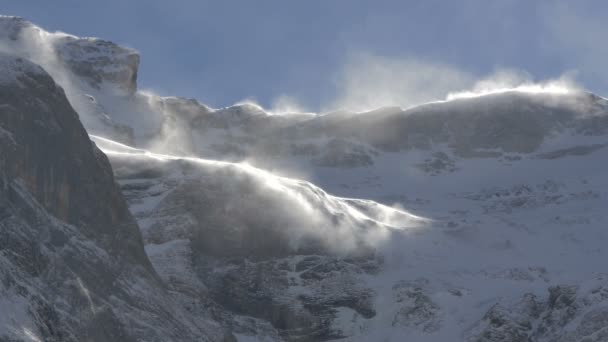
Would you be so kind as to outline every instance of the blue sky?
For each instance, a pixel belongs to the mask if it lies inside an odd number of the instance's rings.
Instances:
[[[608,30],[608,1],[489,1],[483,0],[451,1],[348,1],[344,0],[306,1],[236,1],[156,0],[142,1],[0,0],[2,13],[22,16],[51,31],[58,30],[82,36],[96,36],[134,47],[141,52],[140,88],[149,89],[163,95],[176,95],[196,98],[215,107],[225,106],[247,98],[253,99],[268,108],[278,101],[296,102],[306,109],[314,110],[360,97],[363,90],[389,102],[395,95],[385,96],[384,92],[410,93],[422,97],[439,96],[449,88],[466,88],[472,81],[506,69],[536,80],[556,78],[566,73],[587,89],[608,96],[608,44],[605,39]]]

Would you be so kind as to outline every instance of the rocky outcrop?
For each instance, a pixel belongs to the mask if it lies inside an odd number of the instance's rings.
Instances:
[[[226,310],[235,314],[257,318],[269,322],[282,338],[289,341],[316,341],[342,338],[351,336],[352,332],[336,327],[334,321],[339,318],[339,310],[346,309],[363,322],[373,317],[377,314],[374,306],[375,292],[362,282],[361,277],[367,274],[366,265],[377,271],[379,265],[372,260],[334,258],[329,256],[305,255],[267,260],[254,260],[242,258],[218,259],[201,255],[195,261],[198,274],[205,284],[211,297]],[[252,336],[258,335],[258,331],[251,329],[241,329],[242,333]],[[229,325],[235,324],[229,321]]]
[[[429,281],[425,279],[419,279],[409,282],[405,281],[401,281],[393,286],[394,300],[398,306],[398,310],[394,316],[391,324],[394,326],[399,326],[412,329],[416,329],[427,333],[431,333],[439,330],[441,326],[441,320],[439,316],[440,307],[429,297],[428,291]]]
[[[43,70],[24,59],[2,56],[6,63],[22,72],[15,81],[2,85],[0,100],[3,104],[0,125],[13,136],[14,147],[6,152],[5,175],[12,181],[18,180],[50,214],[69,224],[79,225],[83,233],[95,239],[105,248],[129,252],[125,257],[141,263],[146,261],[137,226],[133,220],[118,188],[114,186],[112,170],[106,157],[94,147],[63,92]]]
[[[101,88],[107,82],[128,95],[134,94],[137,89],[137,77],[140,60],[139,54],[134,50],[120,46],[112,42],[95,38],[79,38],[71,36],[64,36],[56,41],[56,50],[60,59],[64,62],[73,73],[82,79],[87,81],[90,86],[97,89]]]
[[[547,296],[540,298],[532,294],[525,294],[518,302],[508,305],[500,303],[493,306],[473,330],[469,341],[483,342],[540,341],[554,341],[558,342],[583,341],[596,342],[605,341],[608,337],[608,290],[605,279],[599,278],[585,282],[581,285],[561,285],[549,287]]]
[[[312,160],[315,165],[327,167],[344,167],[348,168],[369,166],[373,165],[373,155],[378,153],[377,152],[362,145],[354,143],[341,139],[331,139],[323,148],[319,156],[312,159]]]

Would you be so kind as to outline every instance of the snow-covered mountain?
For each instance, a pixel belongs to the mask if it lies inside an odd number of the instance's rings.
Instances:
[[[407,109],[389,107],[367,112],[273,113],[248,103],[215,110],[192,99],[159,96],[137,90],[138,52],[107,41],[48,32],[18,17],[0,17],[0,50],[11,53],[2,57],[0,137],[4,155],[0,227],[10,237],[21,231],[30,234],[22,245],[40,244],[43,252],[3,244],[5,272],[33,289],[23,294],[10,282],[5,282],[2,298],[4,313],[19,305],[21,317],[3,313],[1,333],[11,339],[52,340],[50,329],[75,339],[85,335],[92,340],[214,340],[307,341],[342,339],[361,341],[608,341],[607,223],[608,180],[604,171],[608,155],[608,100],[583,91],[537,92],[515,89],[430,103]],[[87,299],[74,302],[59,281],[65,266]],[[56,262],[43,277],[28,273],[28,264],[49,257]],[[16,191],[46,220],[30,220],[12,193]],[[110,285],[87,278],[87,270],[106,264],[102,278],[123,279]],[[36,234],[56,229],[73,238],[62,251],[52,246],[54,233]],[[71,324],[87,305],[106,308],[101,319],[92,308],[79,324]],[[130,214],[119,215],[125,223],[117,224],[116,210],[125,211],[123,196],[142,233],[135,232]],[[109,168],[99,150],[106,154],[123,195],[107,180]],[[31,135],[35,132],[73,139],[55,143]],[[37,314],[37,298],[42,298],[50,314]],[[71,107],[77,112],[94,145],[90,144]],[[71,124],[53,123],[71,112]],[[106,335],[94,329],[109,331],[108,324],[122,330]],[[14,152],[13,146],[36,153]],[[79,242],[100,252],[88,252]]]

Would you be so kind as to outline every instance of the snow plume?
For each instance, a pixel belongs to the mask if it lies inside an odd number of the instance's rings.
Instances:
[[[473,77],[468,73],[446,64],[431,62],[413,58],[395,58],[365,53],[353,55],[349,58],[337,77],[336,83],[337,91],[337,98],[327,106],[326,110],[344,109],[354,111],[367,111],[386,106],[398,106],[405,108],[444,98],[451,91],[467,89],[473,82]]]
[[[281,95],[273,100],[271,108],[270,113],[275,114],[279,114],[302,113],[309,112],[296,98],[288,95]]]
[[[449,92],[445,100],[451,100],[465,98],[475,97],[512,91],[533,94],[548,94],[565,95],[580,91],[581,87],[576,84],[572,73],[566,73],[556,79],[552,79],[538,82],[534,82],[532,76],[524,71],[516,70],[498,70],[497,72],[476,82],[470,90],[459,92]]]
[[[517,93],[525,95],[536,102],[544,106],[563,109],[569,109],[582,115],[592,115],[596,110],[594,107],[594,101],[590,101],[589,95],[582,86],[575,81],[575,72],[566,72],[557,78],[542,80],[534,80],[532,76],[524,71],[507,69],[502,69],[476,82],[469,90],[449,93],[446,97],[445,101],[468,99],[491,95],[506,93]]]
[[[159,154],[131,147],[99,137],[91,136],[96,143],[111,159],[118,177],[145,173],[145,169],[153,169],[176,182],[188,182],[187,189],[195,191],[201,199],[207,194],[212,194],[212,199],[203,200],[207,208],[200,219],[206,221],[198,229],[204,229],[208,226],[218,226],[239,230],[246,234],[246,230],[260,230],[254,234],[278,234],[286,237],[289,245],[293,251],[308,247],[306,243],[312,241],[338,253],[352,253],[361,248],[377,248],[387,241],[393,232],[425,227],[429,220],[409,213],[404,210],[383,205],[372,201],[335,197],[308,182],[279,176],[244,163],[233,163],[186,157]]]
[[[533,94],[551,94],[562,95],[575,93],[583,89],[574,81],[573,72],[567,72],[555,79],[537,81],[527,72],[515,69],[498,69],[490,75],[480,76],[446,64],[413,58],[396,58],[364,53],[350,58],[338,76],[336,85],[338,90],[337,98],[327,106],[326,110],[345,109],[358,112],[372,110],[380,107],[395,106],[406,108],[434,101],[447,101],[512,91]]]
[[[292,96],[283,94],[273,99],[270,107],[266,108],[259,104],[259,103],[255,97],[250,97],[236,102],[233,106],[246,105],[252,106],[265,113],[269,115],[278,115],[297,114],[306,113],[313,114],[303,105],[298,100],[298,99]]]
[[[350,56],[334,80],[337,94],[335,98],[321,108],[321,112],[344,110],[359,112],[366,112],[382,107],[398,107],[405,108],[436,101],[448,101],[458,99],[469,98],[512,91],[530,94],[572,95],[584,89],[575,80],[575,72],[567,71],[558,77],[541,80],[536,79],[526,71],[515,69],[499,68],[490,74],[481,76],[445,63],[423,60],[419,58],[403,58],[382,56],[369,53],[359,53]],[[282,95],[274,101],[272,108],[268,110],[257,104],[255,100],[250,99],[238,102],[254,105],[270,114],[298,113],[304,111],[305,107],[300,104],[296,98],[286,95]]]

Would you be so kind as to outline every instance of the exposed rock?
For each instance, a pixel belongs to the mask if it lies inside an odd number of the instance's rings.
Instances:
[[[608,335],[608,289],[604,279],[600,278],[585,283],[585,289],[578,286],[555,286],[548,288],[548,297],[540,299],[531,294],[527,294],[517,303],[510,305],[497,304],[490,309],[479,323],[471,332],[470,341],[490,342],[505,341],[546,341],[567,342],[582,341],[597,342],[604,341]]]
[[[281,336],[287,340],[310,341],[346,337],[348,332],[334,329],[332,323],[339,308],[350,308],[364,319],[375,317],[373,305],[374,291],[365,287],[357,277],[364,272],[358,265],[330,257],[318,257],[319,264],[311,269],[301,272],[293,272],[293,264],[301,257],[264,261],[253,261],[249,259],[234,258],[222,260],[202,255],[195,261],[200,278],[208,287],[211,298],[232,312],[262,319],[271,323]]]
[[[107,159],[98,149],[94,148],[63,92],[46,73],[39,69],[37,73],[26,72],[17,77],[16,83],[1,85],[0,100],[3,112],[0,118],[0,125],[11,134],[16,146],[7,152],[5,170],[8,178],[12,180],[19,179],[27,191],[32,194],[41,205],[57,218],[70,224],[79,225],[84,234],[96,238],[104,248],[128,251],[129,257],[139,262],[145,262],[146,258],[140,243],[140,234],[122,197],[120,190],[114,186],[113,173]],[[2,55],[2,59],[12,59],[16,64],[30,65],[31,63],[22,59]]]
[[[548,180],[539,184],[518,184],[508,188],[488,188],[476,193],[463,194],[462,197],[472,200],[482,202],[482,206],[486,212],[510,212],[517,210],[534,209],[553,204],[558,204],[576,200],[599,198],[602,194],[592,190],[578,189],[574,192],[569,190],[566,185],[552,180]]]
[[[473,333],[475,336],[469,339],[470,341],[483,342],[493,342],[497,341],[508,342],[528,342],[534,327],[534,323],[540,314],[542,305],[533,294],[526,294],[519,303],[516,304],[514,308],[507,308],[499,304],[494,305],[484,316],[481,324],[483,327],[476,327],[477,331]]]
[[[402,281],[393,286],[393,290],[395,301],[400,306],[393,319],[392,325],[418,329],[424,332],[429,333],[439,330],[441,325],[441,320],[439,316],[440,307],[429,297],[428,290],[429,282],[425,279],[421,279],[411,282]]]
[[[446,172],[453,172],[456,170],[455,161],[454,159],[444,152],[434,152],[430,158],[424,160],[419,166],[422,170],[428,173],[433,175],[437,175]]]
[[[103,86],[104,82],[111,83],[128,95],[133,94],[137,89],[137,74],[140,60],[140,56],[135,50],[122,47],[112,42],[95,38],[80,38],[69,36],[65,36],[57,41],[57,51],[62,61],[64,61],[72,72],[83,79],[88,81],[90,86],[98,89]]]
[[[340,139],[333,139],[323,147],[320,156],[313,158],[312,160],[315,165],[330,167],[357,167],[373,165],[373,160],[370,151],[363,146]]]

